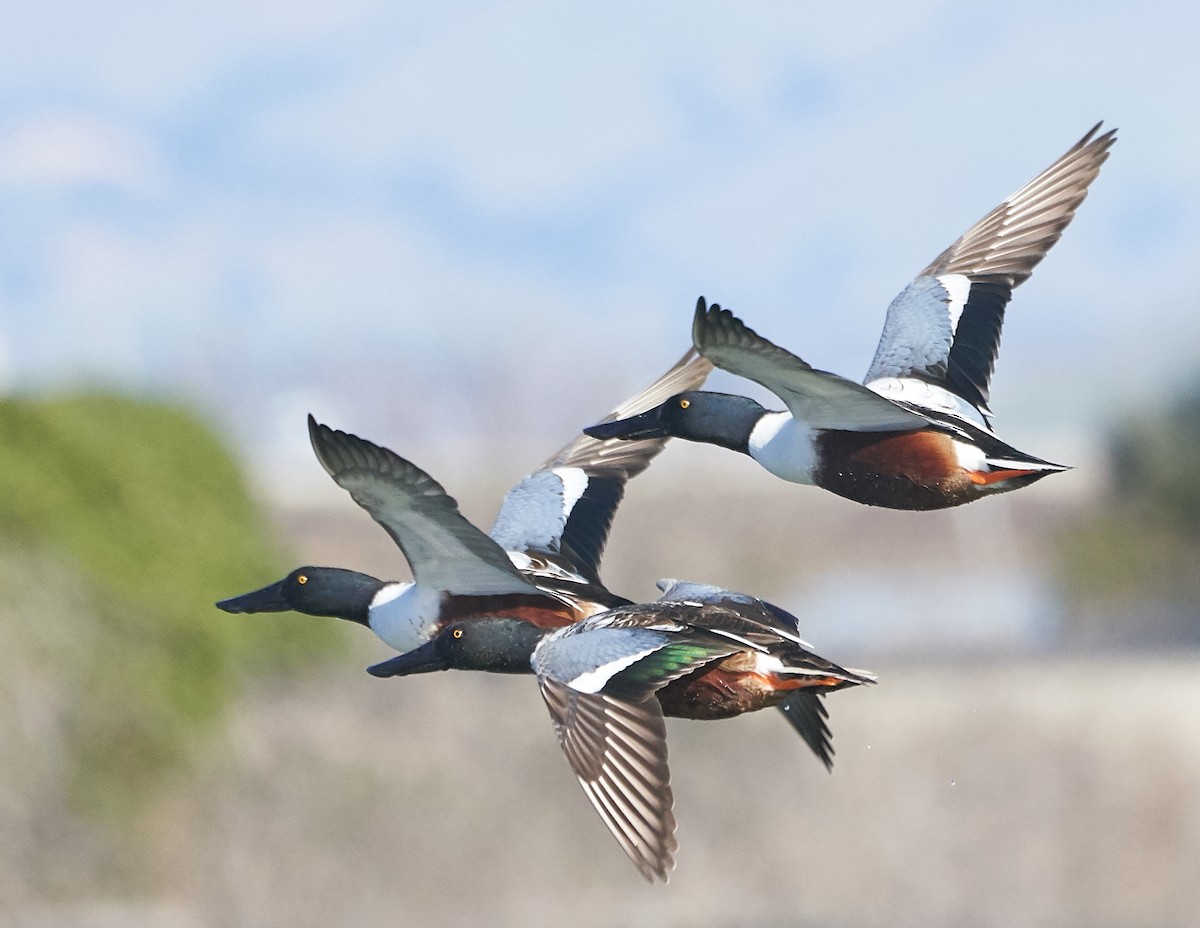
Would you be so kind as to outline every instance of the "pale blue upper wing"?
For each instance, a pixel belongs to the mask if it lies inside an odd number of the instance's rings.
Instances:
[[[403,552],[419,585],[465,595],[497,595],[511,593],[541,593],[515,569],[504,550],[460,513],[456,503],[430,475],[393,452],[358,437],[317,423],[309,416],[309,434],[315,454],[330,476],[387,531]]]
[[[552,633],[538,644],[531,661],[563,750],[585,792],[628,856],[647,880],[667,879],[676,849],[667,757],[666,734],[660,705],[654,694],[663,686],[703,665],[737,650],[726,641],[693,641],[670,631],[682,629],[665,614],[651,627],[640,624],[666,607],[650,604],[611,610]]]
[[[720,620],[730,628],[736,628],[742,623],[759,626],[771,636],[786,639],[805,648],[812,647],[799,636],[799,623],[795,616],[783,609],[756,597],[712,585],[683,580],[665,578],[659,580],[656,585],[662,592],[658,602],[687,604],[692,603],[715,606],[727,610],[727,615]],[[703,612],[696,612],[687,618],[704,620]]]
[[[918,414],[903,409],[864,386],[832,373],[817,370],[797,356],[761,337],[731,313],[714,303],[709,309],[702,297],[698,303],[693,325],[693,340],[698,351],[722,369],[757,382],[780,397],[794,417],[813,428],[852,431],[891,431],[923,428],[928,422]]]
[[[745,644],[688,627],[687,616],[698,611],[698,607],[675,603],[648,603],[615,608],[562,628],[542,640],[533,654],[532,665],[538,675],[558,680],[581,692],[605,692],[633,702],[648,697],[672,681],[711,661],[727,656],[742,648]]]
[[[637,661],[658,652],[675,640],[667,632],[642,628],[616,628],[609,626],[596,627],[584,621],[571,626],[572,633],[551,635],[540,644],[533,656],[533,667],[537,674],[589,691],[598,691],[610,683],[613,677]],[[642,698],[651,695],[666,681],[653,680],[635,691],[622,694]]]
[[[506,495],[490,536],[506,550],[561,553],[585,576],[598,582],[598,569],[612,523],[628,480],[643,471],[666,444],[667,438],[624,441],[616,439],[598,440],[582,434],[551,457],[540,469],[524,478]],[[677,393],[699,388],[712,370],[712,363],[690,349],[674,366],[643,390],[616,408],[602,422],[626,418],[651,409]]]
[[[720,604],[728,602],[744,604],[757,603],[762,601],[749,595],[733,591],[714,585],[672,578],[664,578],[657,581],[656,586],[662,592],[658,601],[686,603],[690,602]]]
[[[870,384],[888,378],[915,377],[942,386],[985,415],[1005,310],[1014,288],[1028,278],[1071,221],[1115,141],[1115,129],[1098,136],[1099,123],[1070,150],[977,223],[932,262],[889,306],[880,343],[864,382]]]

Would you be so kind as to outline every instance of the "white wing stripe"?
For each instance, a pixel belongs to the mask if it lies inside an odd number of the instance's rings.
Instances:
[[[969,297],[971,282],[968,276],[960,274],[946,274],[936,278],[946,291],[948,295],[947,309],[949,316],[950,328],[952,335],[956,333],[958,324]]]
[[[655,646],[609,662],[594,669],[583,673],[571,680],[566,681],[567,685],[578,692],[592,694],[600,692],[613,676],[645,657],[660,649],[662,645],[657,643]]]
[[[589,478],[586,472],[579,468],[573,467],[556,467],[551,471],[562,481],[562,509],[564,518],[569,517],[575,506],[582,497],[588,486]]]

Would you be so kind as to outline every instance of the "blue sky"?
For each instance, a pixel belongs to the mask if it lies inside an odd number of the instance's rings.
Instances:
[[[749,324],[821,367],[859,377],[871,358],[887,302],[929,259],[1103,117],[1121,139],[1072,228],[1013,300],[991,404],[1007,437],[1050,458],[1072,457],[1053,443],[1192,375],[1200,357],[1200,131],[1197,126],[1200,14],[1184,3],[1154,10],[1133,2],[830,4],[611,3],[581,8],[548,2],[451,4],[226,2],[201,3],[4,3],[0,54],[0,375],[14,389],[102,381],[195,397],[248,443],[291,442],[302,451],[304,410],[377,438],[478,431],[563,435],[660,371],[682,351],[697,294],[731,305]],[[1021,437],[1054,431],[1050,443]]]

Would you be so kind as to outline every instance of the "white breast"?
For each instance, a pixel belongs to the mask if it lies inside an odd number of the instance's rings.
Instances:
[[[748,442],[749,454],[772,474],[790,482],[812,485],[818,460],[815,442],[816,432],[794,419],[788,411],[764,415],[753,429]]]
[[[426,590],[411,582],[390,584],[377,593],[369,609],[370,626],[380,639],[402,654],[423,644],[430,639],[440,613],[441,595],[437,590]]]

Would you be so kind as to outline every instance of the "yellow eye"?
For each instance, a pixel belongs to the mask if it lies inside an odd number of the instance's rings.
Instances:
[[[690,405],[690,400],[685,398],[680,400],[680,408],[687,409]]]
[[[308,581],[308,577],[302,574],[297,577],[297,582],[302,585],[306,584]]]
[[[461,638],[463,633],[462,629],[458,628],[453,630],[452,634],[454,638]]]

